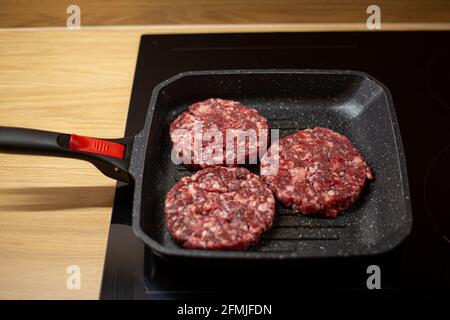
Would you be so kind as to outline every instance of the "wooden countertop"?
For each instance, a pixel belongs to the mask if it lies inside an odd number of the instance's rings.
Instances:
[[[124,130],[140,36],[144,33],[238,32],[253,31],[257,32],[278,31],[365,30],[364,24],[313,25],[309,24],[279,24],[275,25],[226,25],[129,27],[117,28],[108,27],[90,28],[74,31],[62,29],[0,29],[0,124],[6,126],[20,126],[100,137],[122,137]],[[115,181],[103,176],[91,164],[76,160],[42,157],[8,155],[0,154],[0,299],[98,299],[115,185]],[[81,290],[70,290],[66,288],[67,275],[66,270],[69,265],[78,265],[81,270]],[[450,29],[448,24],[419,25],[414,24],[385,24],[383,29]]]
[[[66,9],[71,3],[80,6],[82,24],[91,26],[120,25],[152,25],[175,24],[220,24],[269,23],[316,23],[361,22],[367,19],[366,8],[371,4],[376,4],[381,8],[382,22],[450,22],[450,2],[446,0],[378,0],[374,2],[362,0],[216,0],[113,0],[79,0],[75,1],[65,0],[2,0],[0,14],[0,27],[32,27],[65,26],[67,16]]]

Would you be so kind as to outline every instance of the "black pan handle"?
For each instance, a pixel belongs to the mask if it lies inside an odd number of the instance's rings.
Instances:
[[[74,158],[88,161],[95,165],[101,172],[107,176],[117,180],[129,183],[132,178],[128,171],[134,137],[129,137],[118,139],[102,139],[52,132],[30,129],[0,126],[0,153],[25,154]]]

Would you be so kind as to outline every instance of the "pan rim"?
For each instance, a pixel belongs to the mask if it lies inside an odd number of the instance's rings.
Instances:
[[[392,97],[388,88],[373,76],[363,71],[332,69],[290,69],[245,69],[186,71],[175,75],[159,83],[153,89],[143,129],[135,137],[135,143],[139,148],[133,147],[130,166],[130,173],[134,178],[134,188],[132,218],[132,228],[135,235],[151,248],[154,253],[163,257],[186,258],[230,259],[273,260],[324,258],[334,258],[376,255],[389,252],[396,248],[406,240],[412,229],[412,211],[405,155]],[[142,185],[144,165],[138,165],[145,163],[146,154],[148,143],[148,137],[158,96],[161,89],[169,84],[186,77],[204,75],[240,75],[242,74],[329,74],[333,75],[340,74],[355,75],[366,79],[374,83],[382,89],[386,100],[391,125],[394,135],[395,145],[398,156],[398,164],[402,193],[402,199],[404,199],[403,226],[400,230],[386,234],[383,238],[374,245],[361,247],[347,254],[335,254],[331,256],[328,252],[322,255],[318,252],[314,254],[305,255],[298,251],[277,253],[273,252],[229,251],[219,251],[176,248],[168,248],[146,234],[140,223],[141,213]]]

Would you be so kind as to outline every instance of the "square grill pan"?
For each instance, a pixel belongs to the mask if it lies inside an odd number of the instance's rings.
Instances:
[[[131,160],[130,171],[136,181],[133,208],[133,230],[156,254],[165,258],[194,258],[270,260],[327,257],[339,257],[378,254],[392,249],[401,243],[411,230],[412,219],[405,160],[401,140],[391,96],[387,88],[369,75],[355,71],[323,70],[224,70],[220,71],[198,71],[179,74],[161,83],[154,89],[144,129],[136,136]],[[236,100],[256,109],[267,118],[271,129],[280,129],[280,138],[299,130],[318,126],[329,128],[347,136],[366,159],[375,174],[375,181],[369,183],[357,204],[336,219],[328,219],[302,215],[277,204],[274,226],[265,233],[259,243],[245,251],[215,251],[184,249],[177,245],[170,236],[164,218],[164,202],[166,193],[179,179],[194,172],[170,162],[171,144],[168,125],[191,104],[211,97]]]

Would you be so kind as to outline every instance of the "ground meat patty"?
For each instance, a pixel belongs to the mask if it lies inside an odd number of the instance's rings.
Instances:
[[[373,179],[371,171],[364,159],[355,148],[346,136],[325,128],[316,128],[299,131],[281,139],[271,147],[261,161],[261,171],[262,179],[269,187],[282,204],[304,214],[321,214],[330,218],[335,218],[337,214],[348,208],[359,196],[367,180]],[[279,167],[278,173],[269,172],[270,164],[277,163],[269,158],[274,159],[278,150]]]
[[[173,238],[184,247],[199,249],[244,249],[258,240],[262,233],[271,227],[275,211],[275,201],[272,193],[262,182],[259,177],[248,170],[240,167],[224,167],[216,166],[201,170],[189,177],[182,178],[167,194],[165,204],[165,215],[168,228]]]
[[[260,147],[266,149],[268,124],[266,119],[255,110],[235,101],[212,98],[204,101],[193,104],[173,121],[170,126],[170,134],[173,147],[178,146],[184,146],[185,153],[176,148],[172,149],[180,158],[184,155],[183,163],[189,167],[198,169],[214,165],[232,165],[248,163],[248,159],[257,159],[258,151]],[[230,133],[232,129],[243,133],[242,139],[233,139]],[[194,137],[198,137],[200,144],[198,144],[203,157],[198,152],[194,153],[195,148]],[[234,141],[231,148],[226,148],[227,136]],[[220,132],[222,138],[210,138],[206,132],[213,135],[217,132]],[[238,158],[236,150],[242,152],[242,161]],[[247,134],[253,138],[253,140],[243,137]],[[201,130],[195,130],[199,124],[201,125]],[[220,153],[216,152],[215,149],[222,149]],[[178,129],[185,129],[184,131],[176,130]],[[187,129],[189,135],[185,134]],[[251,132],[256,134],[251,136]]]

